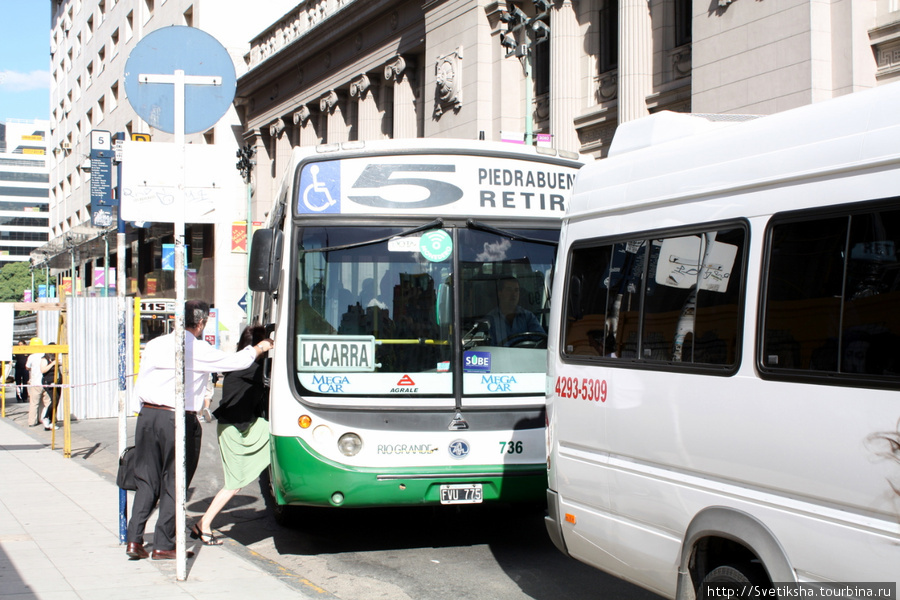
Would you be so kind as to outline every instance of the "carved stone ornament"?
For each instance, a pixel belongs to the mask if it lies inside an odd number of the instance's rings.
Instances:
[[[365,73],[361,74],[355,79],[351,81],[349,90],[351,97],[362,97],[368,90],[371,84],[370,80]]]
[[[396,56],[395,58],[385,65],[384,72],[384,76],[386,80],[394,79],[399,80],[401,73],[406,69],[406,62],[402,56]]]
[[[460,80],[462,55],[462,48],[458,47],[455,51],[438,58],[435,64],[436,92],[434,114],[439,117],[446,109],[457,110],[461,107],[461,95],[462,89]]]
[[[601,75],[599,80],[598,91],[599,101],[609,101],[617,96],[617,72],[612,72]]]
[[[271,124],[269,130],[271,137],[275,138],[279,136],[283,132],[285,128],[285,124],[282,118],[278,118]]]
[[[320,110],[323,112],[329,112],[338,102],[338,96],[334,90],[329,90],[320,100]]]
[[[690,46],[685,46],[672,53],[671,56],[672,64],[675,77],[683,77],[689,75],[691,72],[691,61],[692,55]]]
[[[305,105],[301,105],[298,110],[294,112],[293,117],[293,122],[296,126],[296,124],[305,124],[308,120],[311,114],[309,108]]]

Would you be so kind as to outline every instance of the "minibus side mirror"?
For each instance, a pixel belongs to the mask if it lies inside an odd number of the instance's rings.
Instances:
[[[268,229],[260,229],[253,233],[249,263],[248,282],[250,290],[258,292],[273,292],[278,288],[282,264],[283,246],[283,234],[280,230]]]

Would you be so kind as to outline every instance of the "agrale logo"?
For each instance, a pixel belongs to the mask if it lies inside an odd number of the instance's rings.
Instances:
[[[402,377],[396,384],[398,387],[391,388],[390,393],[417,393],[418,389],[415,383],[408,374]]]

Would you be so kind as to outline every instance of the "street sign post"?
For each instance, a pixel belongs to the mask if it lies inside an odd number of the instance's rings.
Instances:
[[[112,160],[114,155],[110,132],[99,130],[92,130],[90,136],[90,164],[91,168],[90,191],[92,224],[96,227],[109,228],[115,221],[116,200],[112,197]]]
[[[184,300],[185,296],[184,241],[185,219],[185,135],[206,130],[215,125],[232,104],[236,85],[236,76],[230,55],[215,38],[196,28],[175,26],[159,29],[145,36],[133,49],[125,65],[125,90],[133,109],[153,127],[174,134],[174,146],[179,164],[175,172],[181,176],[181,180],[171,182],[174,209],[155,216],[154,221],[173,222],[175,242],[175,283],[176,295],[175,318],[175,387],[176,491],[176,579],[186,580],[185,515],[186,480],[184,411],[185,391]],[[124,219],[135,220],[128,210],[128,202],[124,201],[121,208]]]

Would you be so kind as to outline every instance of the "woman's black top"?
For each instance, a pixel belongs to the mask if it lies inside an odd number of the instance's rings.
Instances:
[[[261,357],[246,369],[237,371],[227,372],[224,377],[222,398],[217,409],[213,413],[219,423],[225,425],[233,425],[243,432],[257,419],[265,413],[266,389],[264,383],[262,363],[265,358]]]

